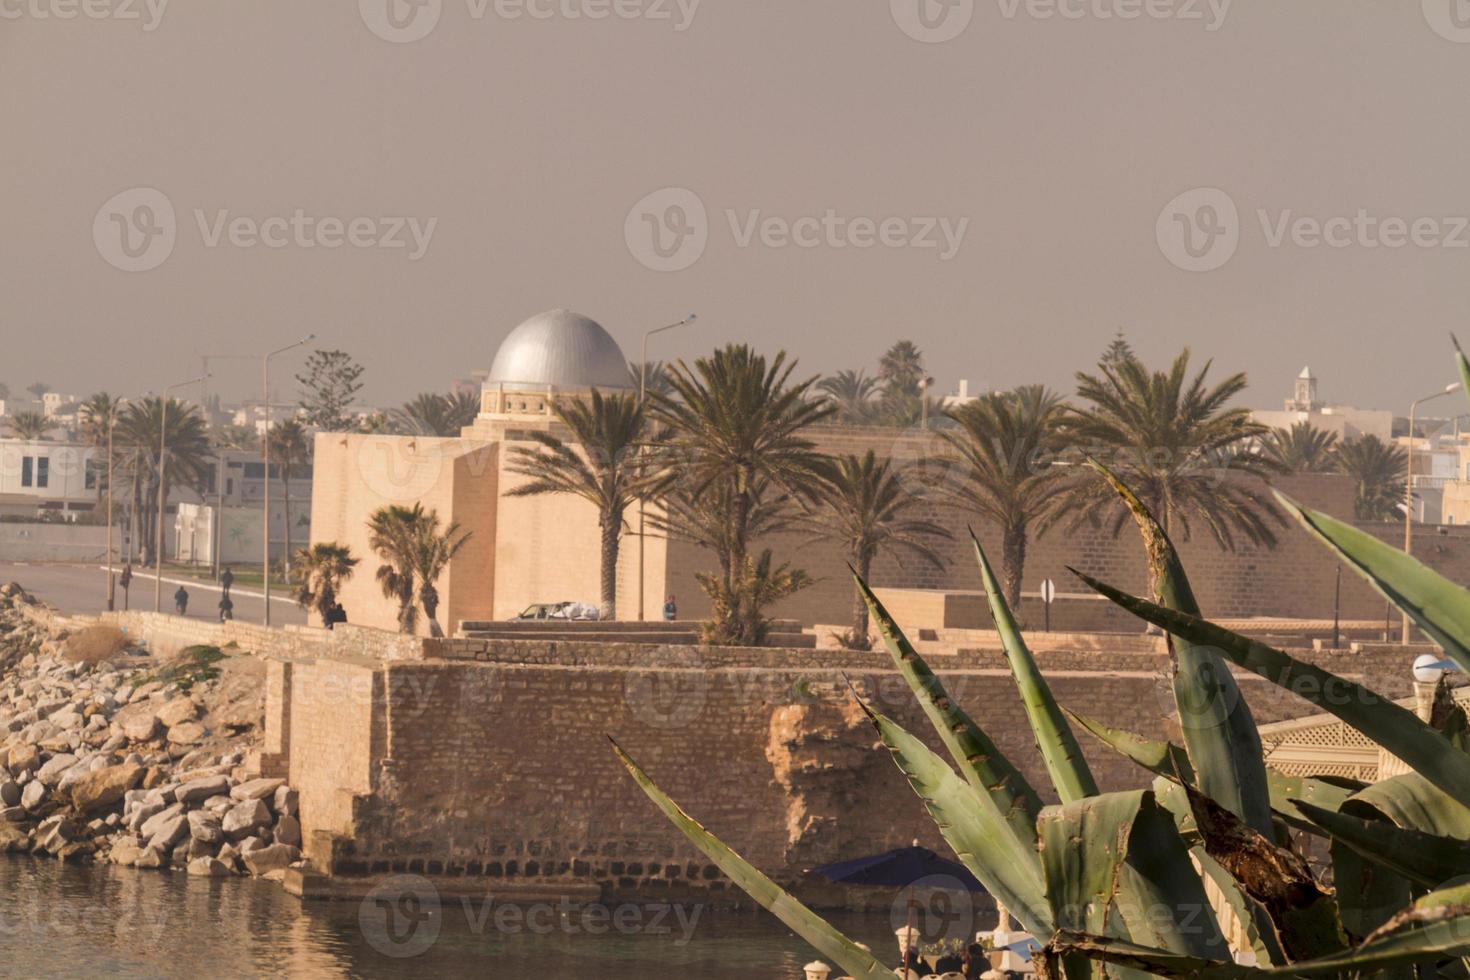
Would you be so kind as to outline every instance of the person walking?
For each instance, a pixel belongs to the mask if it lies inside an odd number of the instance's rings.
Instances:
[[[670,622],[675,621],[678,613],[675,595],[669,594],[663,606],[663,619]]]
[[[233,603],[227,591],[221,593],[219,604],[219,614],[220,622],[226,622],[233,619]]]
[[[119,583],[124,593],[124,611],[129,610],[129,589],[133,576],[131,563],[127,563],[122,571],[119,579]]]
[[[176,607],[176,614],[180,616],[186,615],[187,606],[189,598],[189,594],[181,584],[174,596]]]

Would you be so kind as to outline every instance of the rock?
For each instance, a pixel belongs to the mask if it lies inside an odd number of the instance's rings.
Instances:
[[[0,803],[7,807],[19,806],[22,792],[20,785],[12,780],[0,781]]]
[[[283,785],[274,792],[273,809],[278,815],[294,817],[298,815],[299,799],[299,793],[291,787]]]
[[[40,780],[34,780],[26,785],[22,794],[21,805],[25,810],[33,812],[39,808],[46,799],[47,793],[45,785]]]
[[[151,845],[142,848],[133,863],[134,867],[156,869],[164,866],[164,859],[162,853]]]
[[[157,711],[156,717],[161,724],[170,729],[182,723],[194,720],[198,713],[198,707],[190,697],[178,697],[169,701]]]
[[[275,844],[253,850],[243,855],[243,862],[247,870],[253,875],[260,876],[274,870],[284,869],[299,858],[300,852],[298,848],[283,844]]]
[[[221,821],[218,815],[201,810],[189,812],[188,819],[191,837],[196,840],[211,844],[217,844],[224,840],[224,835],[221,825]]]
[[[111,851],[110,860],[115,864],[126,866],[132,866],[138,861],[143,849],[133,837],[124,837],[114,843]]]
[[[197,743],[205,737],[205,728],[197,722],[189,721],[174,726],[168,730],[167,740],[173,744],[187,745]]]
[[[258,778],[239,784],[230,790],[231,797],[238,801],[256,800],[271,797],[283,786],[285,781],[281,779],[263,778]]]
[[[161,726],[157,717],[148,706],[140,705],[135,709],[131,707],[118,714],[117,719],[122,734],[132,741],[145,741],[153,739],[159,734]]]
[[[180,804],[173,804],[159,810],[140,823],[139,830],[143,838],[150,838],[167,823],[177,818],[183,820],[184,807]]]
[[[232,871],[238,870],[239,867],[240,855],[237,849],[232,845],[227,843],[222,846],[218,853],[217,858]]]
[[[95,770],[77,779],[70,788],[73,805],[83,814],[112,805],[123,799],[124,794],[135,787],[142,778],[145,770],[141,766],[124,764]]]
[[[300,847],[302,842],[300,824],[296,817],[283,815],[279,817],[274,830],[274,838],[276,843]]]
[[[18,805],[0,809],[0,821],[11,823],[20,823],[25,821],[29,817],[29,813],[25,807]]]
[[[236,804],[228,795],[220,795],[211,798],[204,801],[202,808],[211,812],[217,813],[221,815]]]
[[[0,823],[0,853],[27,852],[31,850],[32,845],[29,835],[21,828],[11,823]]]
[[[232,839],[239,839],[269,825],[271,820],[270,810],[263,801],[258,799],[241,802],[225,813],[222,822],[223,832]]]
[[[182,813],[171,817],[156,826],[155,830],[149,837],[149,846],[157,849],[161,852],[172,847],[187,837],[189,833],[189,825],[186,818]]]
[[[22,772],[33,772],[40,766],[39,751],[34,744],[23,744],[11,749],[7,764],[12,774],[18,775]]]
[[[253,835],[246,837],[238,842],[238,849],[241,856],[268,845],[258,837]]]
[[[141,784],[143,789],[152,789],[157,787],[164,783],[167,777],[165,772],[157,766],[153,766],[148,769]]]
[[[76,756],[65,752],[56,754],[42,766],[37,773],[37,778],[47,786],[53,786],[59,781],[63,773],[78,761]]]
[[[217,775],[195,779],[181,785],[174,792],[175,799],[185,805],[192,806],[229,791],[229,778],[223,775]]]
[[[127,820],[127,826],[134,831],[141,830],[143,823],[165,810],[165,803],[144,801],[138,804]]]
[[[223,877],[231,874],[231,869],[220,861],[212,857],[197,857],[190,861],[187,868],[187,872],[190,876],[209,877]]]

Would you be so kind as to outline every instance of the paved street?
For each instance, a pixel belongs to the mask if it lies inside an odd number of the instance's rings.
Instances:
[[[105,609],[106,571],[102,566],[72,564],[9,562],[0,561],[0,583],[15,581],[28,591],[66,613],[92,614]],[[188,617],[215,620],[218,616],[218,587],[209,583],[176,578],[165,572],[163,587],[163,610],[173,612],[173,594],[182,582],[190,595]],[[263,604],[258,590],[237,588],[231,591],[235,618],[258,623],[263,615]],[[135,569],[130,598],[131,609],[153,610],[154,584],[151,573]],[[273,590],[272,624],[305,623],[305,613],[280,593]],[[123,609],[123,592],[118,588],[116,606]]]

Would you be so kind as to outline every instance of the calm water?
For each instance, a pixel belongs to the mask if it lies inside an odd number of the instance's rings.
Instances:
[[[140,872],[108,866],[65,866],[53,861],[0,856],[0,977],[243,977],[266,976],[356,977],[482,977],[536,980],[789,980],[801,977],[800,966],[815,954],[769,915],[683,908],[681,919],[666,907],[630,905],[608,911],[612,920],[566,918],[554,907],[509,908],[445,898],[437,909],[401,895],[377,903],[297,901],[273,884],[243,879],[208,880],[172,873]],[[893,945],[888,915],[836,914],[831,917],[853,937],[883,952]]]

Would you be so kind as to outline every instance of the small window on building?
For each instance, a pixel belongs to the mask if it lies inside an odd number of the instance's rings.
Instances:
[[[95,460],[88,459],[85,464],[84,479],[84,488],[90,490],[97,489],[99,480],[99,466]]]
[[[22,457],[21,480],[22,487],[32,487],[34,483],[34,458],[29,456]]]
[[[44,488],[48,486],[49,474],[49,457],[38,457],[36,463],[36,486],[39,488]]]

